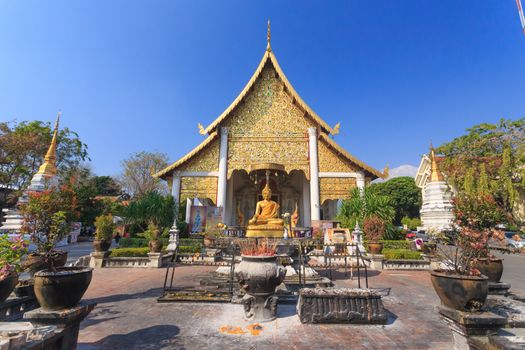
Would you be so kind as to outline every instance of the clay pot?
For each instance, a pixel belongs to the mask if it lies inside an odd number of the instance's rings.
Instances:
[[[491,282],[497,283],[500,281],[503,271],[503,259],[497,259],[479,258],[477,263],[473,266],[480,271],[482,275],[488,276],[488,281]]]
[[[111,241],[101,240],[94,240],[93,243],[93,245],[95,252],[103,252],[108,251],[111,245]]]
[[[383,249],[383,243],[379,242],[369,242],[367,243],[368,247],[368,250],[370,254],[375,254],[373,255],[381,254],[381,253]]]
[[[29,253],[26,259],[23,264],[24,270],[28,270],[31,276],[37,271],[44,269],[47,267],[45,263],[44,258],[40,253]],[[51,253],[52,255],[53,263],[55,268],[62,267],[66,264],[68,255],[66,251],[59,250],[55,250]]]
[[[275,293],[275,288],[283,282],[286,272],[286,271],[283,267],[278,265],[276,256],[252,256],[242,255],[242,260],[236,270],[237,276],[242,289],[248,294],[255,296],[271,295]]]
[[[13,291],[18,282],[18,275],[15,271],[8,276],[8,277],[1,281],[0,282],[0,303],[1,303],[6,300]]]
[[[432,284],[443,305],[461,311],[474,312],[480,310],[484,304],[488,294],[488,278],[485,276],[464,276],[456,274],[450,271],[442,270],[431,271],[431,278]]]
[[[424,243],[422,247],[422,252],[429,255],[435,255],[437,248],[437,244],[435,243]]]
[[[88,287],[92,278],[92,268],[82,267],[62,267],[57,269],[57,272],[52,272],[48,270],[42,270],[35,273],[34,280],[35,282],[34,287],[35,295],[42,309],[47,310],[56,310],[73,307],[78,304]]]
[[[161,240],[150,240],[148,243],[149,248],[150,252],[155,253],[159,253],[162,251],[163,243]]]

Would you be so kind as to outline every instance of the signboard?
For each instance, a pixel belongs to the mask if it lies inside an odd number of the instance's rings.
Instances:
[[[190,231],[189,229],[190,234],[198,234],[204,232],[205,228],[206,228],[207,210],[208,207],[204,206],[191,206],[190,215]]]

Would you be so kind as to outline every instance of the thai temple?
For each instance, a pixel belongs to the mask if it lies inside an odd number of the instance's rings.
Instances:
[[[320,220],[335,219],[338,203],[349,197],[352,187],[363,188],[374,179],[387,177],[387,168],[382,173],[354,157],[335,142],[334,137],[339,131],[339,123],[332,128],[305,103],[285,76],[270,45],[270,28],[268,24],[267,48],[255,72],[235,100],[208,127],[198,125],[203,141],[184,156],[166,168],[153,175],[166,181],[177,204],[184,200],[188,203],[186,221],[190,219],[189,207],[197,203],[203,203],[220,209],[223,223],[229,226],[248,227],[247,236],[273,236],[272,231],[282,233],[281,214],[290,213],[298,226],[308,227]]]
[[[440,171],[434,149],[431,147],[430,155],[423,156],[415,179],[416,185],[422,189],[422,206],[420,212],[421,219],[423,228],[427,231],[444,231],[452,229],[454,219],[452,198],[453,194],[452,190],[447,183],[441,171]]]
[[[56,152],[60,114],[59,112],[55,124],[52,140],[44,159],[44,163],[39,168],[38,172],[33,177],[29,186],[18,200],[17,206],[26,202],[28,197],[28,192],[40,192],[51,186],[55,186],[58,185],[58,181],[56,163]],[[13,208],[9,209],[3,209],[5,222],[3,224],[0,228],[0,232],[18,233],[21,229],[23,220],[17,208]]]

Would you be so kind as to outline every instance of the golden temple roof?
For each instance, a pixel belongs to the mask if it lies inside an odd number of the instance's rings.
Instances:
[[[224,112],[207,127],[203,131],[203,133],[212,133],[231,113],[243,100],[255,84],[267,62],[271,63],[275,69],[279,77],[283,82],[286,89],[302,110],[306,111],[306,115],[322,128],[322,130],[329,134],[333,133],[333,129],[306,104],[295,90],[280,67],[270,45],[269,36],[268,39],[268,46],[255,72],[239,95],[237,97]]]
[[[54,176],[57,172],[56,163],[56,152],[58,132],[59,125],[59,121],[61,113],[59,112],[55,123],[53,137],[50,145],[44,159],[44,163],[39,167],[37,174],[42,174],[50,176]]]

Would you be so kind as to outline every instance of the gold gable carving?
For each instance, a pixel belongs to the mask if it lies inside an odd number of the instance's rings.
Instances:
[[[352,188],[356,187],[356,178],[320,178],[320,203],[323,204],[326,200],[347,199],[350,197],[350,193]]]
[[[318,148],[319,156],[318,154],[319,162],[319,172],[354,172],[360,170],[360,168],[355,167],[348,161],[339,155],[327,146],[324,142],[318,141]]]
[[[217,177],[181,177],[180,201],[184,201],[188,198],[192,199],[196,196],[199,198],[207,198],[211,199],[215,204],[217,200],[217,195],[218,181]]]
[[[203,172],[207,172],[218,171],[219,155],[219,139],[216,139],[199,152],[199,153],[188,161],[181,165],[177,170],[182,171]]]

